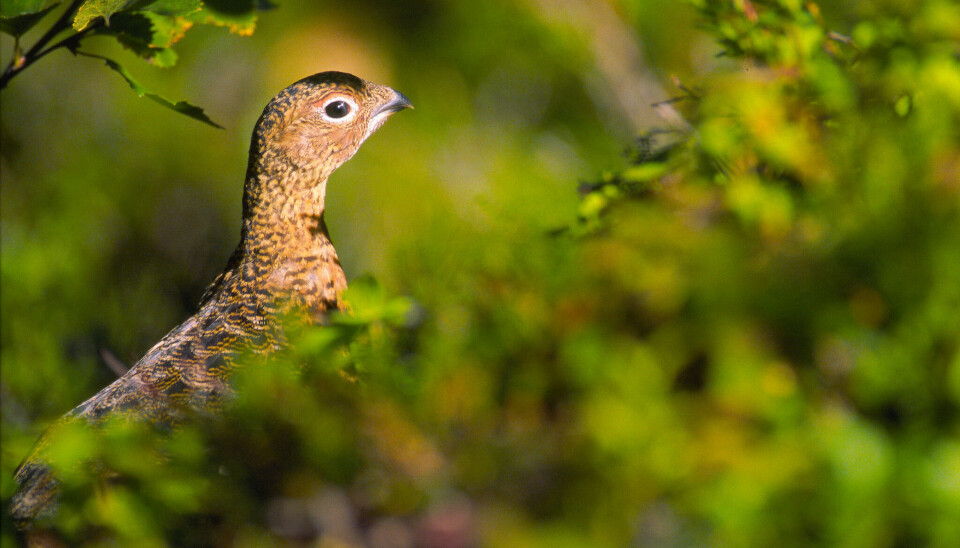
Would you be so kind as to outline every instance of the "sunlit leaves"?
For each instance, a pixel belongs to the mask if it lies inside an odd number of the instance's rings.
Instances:
[[[958,304],[956,291],[944,292],[960,263],[957,243],[958,171],[934,150],[958,151],[956,81],[960,74],[956,43],[943,42],[943,29],[928,22],[926,14],[944,9],[940,2],[927,2],[911,17],[881,17],[857,23],[850,39],[826,30],[812,3],[746,1],[698,3],[726,55],[738,62],[708,79],[693,113],[698,125],[688,146],[675,149],[667,170],[637,193],[628,191],[626,172],[605,176],[586,193],[580,208],[591,246],[604,250],[593,257],[612,272],[627,271],[615,287],[643,279],[643,272],[671,264],[670,251],[685,245],[678,264],[657,286],[678,292],[675,320],[654,321],[648,341],[665,356],[698,347],[677,378],[678,385],[707,390],[707,399],[672,400],[676,416],[707,405],[694,430],[696,458],[683,463],[716,479],[700,483],[698,515],[707,515],[720,537],[734,544],[767,543],[802,523],[834,539],[861,538],[880,543],[875,527],[887,527],[884,539],[960,537],[956,528],[948,525],[957,515],[939,492],[902,488],[895,477],[918,466],[912,443],[939,445],[955,425],[943,427],[934,410],[956,405],[942,386],[956,379],[957,321],[943,322],[939,311]],[[593,431],[606,416],[619,423],[637,421],[629,415],[654,399],[637,397],[635,408],[604,393]],[[787,508],[804,508],[805,490],[836,498],[834,518],[799,518]],[[654,231],[664,210],[678,213],[692,228],[661,236],[661,246],[631,235]],[[937,517],[922,524],[915,515],[900,523],[890,518],[904,489]],[[869,517],[842,510],[880,497]],[[812,444],[795,439],[811,419],[819,432]],[[936,466],[948,484],[958,481],[937,459],[924,460],[923,466]],[[615,447],[617,427],[598,435],[605,447]],[[761,521],[780,533],[772,538],[754,525]],[[652,289],[642,308],[651,310],[658,291]],[[901,435],[909,430],[926,441],[906,442]],[[622,427],[634,441],[645,432]],[[946,192],[940,181],[953,180]],[[670,339],[675,348],[658,346]]]
[[[88,0],[80,6],[73,20],[73,28],[78,31],[84,30],[94,19],[103,18],[109,25],[110,17],[121,10],[130,3],[130,0]]]
[[[88,0],[80,6],[72,24],[76,30],[84,30],[94,19],[103,18],[110,26],[112,15],[119,13],[141,13],[175,17],[187,15],[198,12],[203,4],[200,0]]]
[[[3,75],[3,85],[53,49],[62,47],[76,53],[87,36],[96,34],[113,36],[121,44],[143,59],[158,67],[170,67],[176,63],[177,55],[171,47],[196,23],[226,26],[237,34],[248,35],[254,31],[258,9],[273,7],[265,2],[202,2],[198,0],[88,0],[70,4],[63,15],[24,56],[18,42],[15,46],[14,57]],[[3,4],[0,31],[19,37],[36,24],[57,5],[46,6],[47,2],[31,0],[14,0]],[[215,125],[198,108],[181,101],[173,103],[143,90],[119,64],[111,60],[107,64],[124,77],[136,92],[187,116]],[[56,36],[68,28],[68,23],[76,33],[58,42],[47,50],[42,49]]]
[[[75,30],[82,30],[101,17],[105,22],[103,33],[115,35],[122,42],[144,58],[151,59],[157,55],[150,50],[156,48],[168,48],[180,39],[188,29],[196,23],[211,24],[229,27],[232,32],[245,35],[251,34],[255,27],[257,6],[252,2],[246,3],[227,2],[222,4],[193,0],[166,0],[150,2],[131,2],[127,0],[91,0],[82,4],[74,20]]]
[[[115,35],[118,41],[141,57],[160,67],[168,67],[174,65],[177,57],[171,46],[183,36],[193,23],[182,17],[173,17],[147,12],[138,12],[130,13],[124,12],[115,15],[109,26],[103,29],[101,33]]]
[[[355,325],[371,324],[377,322],[384,322],[395,325],[402,325],[411,312],[412,304],[408,298],[388,295],[381,285],[372,278],[368,277],[362,277],[352,281],[344,296],[350,312],[338,315],[332,320],[336,323]]]
[[[201,23],[227,27],[232,32],[242,35],[250,35],[254,30],[257,19],[257,9],[264,9],[271,7],[269,3],[246,0],[235,1],[231,0],[206,0],[202,10],[193,16],[193,19]]]

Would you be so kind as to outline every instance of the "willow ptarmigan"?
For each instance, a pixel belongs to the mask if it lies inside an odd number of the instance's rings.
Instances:
[[[328,177],[355,154],[365,139],[378,129],[391,114],[413,105],[404,95],[388,87],[370,83],[344,72],[324,72],[305,78],[284,89],[266,106],[253,131],[243,196],[241,240],[223,272],[209,286],[196,313],[165,336],[121,377],[67,414],[60,422],[84,419],[94,423],[118,412],[168,428],[176,425],[183,409],[216,410],[230,389],[226,380],[233,365],[231,349],[245,347],[267,352],[282,345],[282,334],[278,332],[278,314],[294,311],[318,320],[328,311],[339,308],[339,296],[346,287],[346,279],[324,223],[325,193]],[[27,529],[38,514],[53,507],[59,486],[44,462],[45,435],[15,473],[20,489],[11,502],[10,512],[18,527]]]

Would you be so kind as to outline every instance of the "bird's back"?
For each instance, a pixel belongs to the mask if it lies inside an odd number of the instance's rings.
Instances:
[[[227,348],[236,348],[248,341],[255,344],[257,340],[268,341],[271,337],[263,327],[266,323],[244,313],[241,300],[227,303],[223,296],[231,293],[221,291],[207,300],[198,312],[168,333],[122,376],[76,407],[48,429],[14,475],[20,489],[11,501],[10,513],[17,524],[27,524],[53,501],[57,492],[57,483],[46,464],[48,445],[65,424],[81,419],[95,425],[110,417],[122,417],[140,421],[147,421],[162,430],[174,428],[189,412],[204,412],[218,408],[228,390],[227,379],[233,359]]]

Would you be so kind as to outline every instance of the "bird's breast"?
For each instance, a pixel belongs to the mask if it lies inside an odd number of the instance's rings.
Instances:
[[[289,300],[293,305],[304,306],[312,313],[319,314],[338,307],[340,296],[347,286],[345,275],[336,257],[326,253],[296,256],[279,261],[268,277],[266,283],[268,292],[283,300]]]

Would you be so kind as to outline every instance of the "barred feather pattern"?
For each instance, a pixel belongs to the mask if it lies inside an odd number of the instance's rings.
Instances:
[[[206,290],[197,313],[169,332],[121,377],[67,414],[44,435],[14,474],[20,489],[11,502],[10,512],[18,527],[27,529],[37,516],[54,512],[58,484],[44,460],[51,432],[66,422],[82,419],[95,424],[110,416],[149,421],[162,430],[174,429],[187,412],[216,413],[230,393],[229,376],[236,365],[233,352],[241,348],[265,354],[284,345],[278,319],[291,313],[313,322],[322,322],[327,313],[341,306],[340,295],[348,284],[323,220],[326,184],[331,173],[353,156],[364,140],[394,112],[412,106],[406,97],[389,87],[372,84],[347,73],[325,72],[301,80],[281,91],[265,108],[253,132],[244,189],[241,240],[224,270]],[[324,110],[338,100],[347,105],[348,113],[340,118]]]

